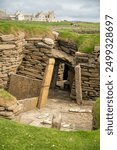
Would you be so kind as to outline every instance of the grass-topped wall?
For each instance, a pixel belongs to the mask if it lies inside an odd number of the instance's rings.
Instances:
[[[99,27],[99,23],[90,23],[76,22],[76,23],[64,21],[62,22],[50,22],[52,23],[46,22],[37,22],[15,21],[11,21],[5,20],[7,21],[0,21],[0,35],[5,34],[9,34],[11,33],[16,35],[19,31],[20,31],[24,32],[26,37],[32,37],[36,36],[41,37],[48,37],[52,38],[54,37],[52,33],[53,30],[59,32],[59,39],[75,43],[77,46],[77,50],[84,53],[90,53],[94,50],[94,46],[96,45],[100,45],[100,40]]]
[[[77,46],[77,50],[84,53],[90,53],[95,49],[93,48],[97,45],[100,45],[100,35],[99,33],[93,34],[79,34],[74,32],[66,31],[68,30],[64,30],[60,31],[60,33],[59,38],[64,40],[67,41],[75,43]]]

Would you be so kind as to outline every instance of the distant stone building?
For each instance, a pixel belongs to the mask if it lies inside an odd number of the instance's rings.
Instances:
[[[36,21],[40,21],[45,22],[47,21],[46,16],[46,14],[41,11],[42,12],[37,13],[33,19]]]
[[[23,13],[22,13],[19,11],[17,11],[14,15],[10,15],[10,19],[12,20],[16,20],[21,21],[25,20]]]
[[[47,16],[45,17],[47,17],[47,21],[50,22],[57,22],[54,12],[55,11],[50,11],[52,12],[48,12]]]
[[[24,14],[19,11],[17,11],[15,15],[16,20],[23,21],[21,20],[25,20]]]
[[[36,15],[25,15],[21,12],[19,11],[18,10],[15,14],[10,16],[10,19],[13,20],[24,21],[22,20],[29,21],[33,21],[48,22],[57,22],[54,12],[55,11],[51,11],[47,13],[42,12],[42,11],[37,13]]]

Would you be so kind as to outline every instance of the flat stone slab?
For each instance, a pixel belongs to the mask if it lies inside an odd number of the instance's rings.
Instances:
[[[27,38],[26,41],[42,41],[42,38],[37,37],[33,37],[31,38]]]
[[[15,40],[15,36],[12,34],[8,34],[10,35],[4,35],[0,36],[0,40],[3,41],[11,41]]]
[[[15,45],[13,44],[4,44],[0,45],[0,50],[4,50],[13,49],[15,48]]]
[[[43,48],[52,49],[54,47],[52,45],[48,45],[42,42],[38,42],[40,43],[37,43],[37,47],[39,48]]]
[[[54,40],[53,40],[49,38],[44,38],[43,41],[44,43],[50,45],[54,45]]]
[[[13,95],[19,100],[20,100],[33,97],[38,97],[40,92],[41,85],[41,81],[39,80],[34,79],[30,78],[27,77],[22,75],[12,74],[10,77],[9,92]]]

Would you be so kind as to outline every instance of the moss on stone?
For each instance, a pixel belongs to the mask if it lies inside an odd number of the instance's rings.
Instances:
[[[2,97],[2,99],[10,101],[15,99],[15,97],[13,96],[8,92],[3,89],[0,89],[0,100]]]

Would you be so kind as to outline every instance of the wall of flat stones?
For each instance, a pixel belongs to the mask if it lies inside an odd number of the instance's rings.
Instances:
[[[14,73],[16,73],[17,69],[21,63],[24,55],[23,54],[25,40],[24,39],[24,35],[23,33],[19,33],[17,36],[11,35],[13,34],[5,35],[0,36],[0,89],[1,87],[3,88],[7,88],[8,83],[9,79],[9,76]]]
[[[19,35],[15,36],[11,34],[9,35],[4,35],[0,36],[0,87],[7,88],[9,81],[9,77],[10,75],[15,73],[34,79],[43,80],[45,69],[47,65],[48,61],[49,58],[53,58],[61,59],[61,63],[67,63],[73,67],[73,68],[78,64],[80,64],[81,68],[83,99],[86,100],[93,100],[97,97],[99,96],[99,77],[100,79],[99,72],[100,68],[99,55],[99,46],[95,47],[94,52],[91,54],[85,54],[77,52],[76,53],[77,48],[75,44],[60,40],[54,41],[52,39],[46,38],[30,38],[24,39],[24,35],[23,33],[19,33]],[[77,84],[78,83],[73,82],[71,90],[71,98],[75,99],[75,84]],[[58,75],[58,79],[61,80],[63,75],[63,70],[65,69],[61,66],[59,69]],[[74,79],[74,77],[71,78]]]
[[[58,43],[58,49],[72,56],[75,56],[75,52],[77,51],[77,47],[75,43],[74,45],[74,43],[63,40],[60,40],[59,38]]]
[[[98,46],[96,46],[93,52],[91,53],[93,54],[85,54],[77,52],[76,53],[76,65],[79,64],[80,64],[81,68],[81,72],[82,88],[82,92],[83,100],[95,100],[97,96],[98,97],[99,97],[100,91],[100,47]],[[75,88],[75,84],[76,84],[78,83],[74,83],[72,86],[71,96],[74,100],[76,95]]]
[[[44,75],[45,69],[48,62],[48,59],[52,57],[51,51],[54,46],[54,44],[53,40],[46,38],[45,39],[39,38],[29,38],[27,39],[26,40],[26,41],[24,53],[25,57],[24,57],[22,62],[20,66],[17,71],[17,74],[23,75],[29,77],[33,78],[34,79],[42,80]]]

